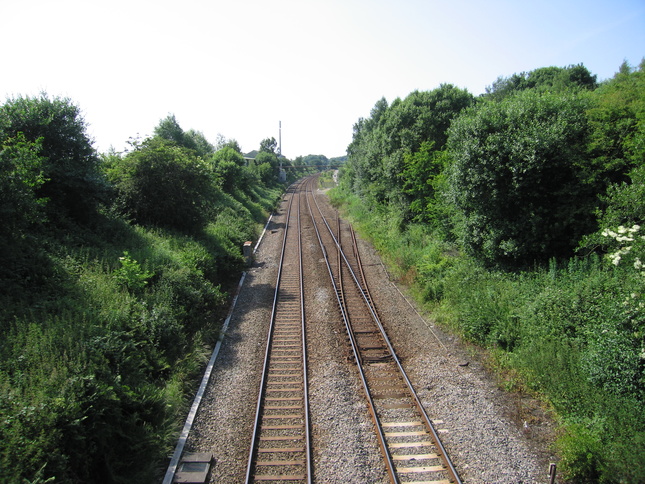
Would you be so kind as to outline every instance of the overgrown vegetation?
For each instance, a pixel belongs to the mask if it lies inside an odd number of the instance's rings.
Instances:
[[[489,349],[499,366],[515,376],[511,386],[520,386],[541,396],[559,418],[560,430],[556,444],[563,476],[575,482],[645,483],[645,239],[645,187],[645,62],[635,69],[623,64],[615,77],[599,84],[583,66],[550,67],[499,79],[479,99],[449,85],[392,102],[378,101],[369,118],[356,123],[347,165],[341,169],[340,187],[332,193],[337,204],[343,203],[361,231],[369,235],[399,278],[412,285],[417,296],[441,322],[472,342]]]
[[[278,183],[277,155],[269,150],[263,157],[268,166],[251,162],[248,167],[234,140],[221,140],[221,146],[212,147],[199,132],[181,130],[173,115],[161,121],[152,138],[133,144],[130,152],[97,154],[92,147],[80,111],[70,100],[45,96],[8,99],[0,111],[0,276],[0,481],[10,483],[37,482],[158,482],[209,350],[217,338],[221,316],[228,303],[227,292],[243,268],[241,245],[254,238],[285,187]]]

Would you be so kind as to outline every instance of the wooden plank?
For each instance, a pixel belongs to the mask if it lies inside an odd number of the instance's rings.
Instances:
[[[397,473],[417,473],[434,472],[438,472],[446,470],[443,466],[425,466],[423,467],[397,467],[396,470]]]
[[[406,437],[429,435],[426,431],[415,431],[413,432],[385,432],[384,436],[389,437]]]
[[[438,459],[439,457],[437,454],[431,453],[429,454],[409,454],[393,455],[392,458],[394,460],[419,460]]]
[[[278,480],[287,481],[295,481],[307,479],[305,474],[296,474],[294,475],[257,475],[253,476],[253,481],[274,481]]]
[[[382,427],[388,428],[391,427],[405,427],[418,426],[422,425],[422,421],[413,421],[409,422],[391,422],[381,423]]]
[[[256,466],[289,466],[304,465],[306,461],[302,460],[290,460],[292,461],[284,460],[275,460],[271,461],[256,461]]]
[[[451,484],[453,483],[449,480],[426,480],[422,481],[410,481],[405,484]]]
[[[275,430],[296,429],[303,429],[305,425],[299,424],[301,425],[275,425],[261,426],[262,430]]]
[[[408,403],[397,403],[395,404],[384,404],[383,403],[382,408],[387,409],[398,409],[409,408],[413,408],[413,405]]]
[[[408,395],[404,393],[373,393],[371,398],[378,399],[384,399],[403,398],[409,398],[409,395]]]
[[[298,435],[296,436],[274,436],[260,437],[259,441],[278,441],[297,440],[303,440],[303,436],[302,435]]]
[[[397,474],[417,474],[421,472],[439,472],[447,470],[444,466],[425,466],[423,467],[397,467],[396,470]]]
[[[434,445],[431,441],[423,441],[419,442],[412,442],[396,443],[392,443],[388,445],[388,447],[393,448],[407,448],[426,447],[430,447]]]
[[[265,415],[261,418],[266,419],[286,419],[303,418],[303,414],[284,414],[282,415]]]
[[[257,451],[260,453],[273,453],[300,452],[304,452],[306,447],[302,446],[300,447],[286,447],[282,448],[280,447],[260,448],[259,447]]]

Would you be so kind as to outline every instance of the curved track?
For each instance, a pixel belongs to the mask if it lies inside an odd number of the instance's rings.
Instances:
[[[336,293],[341,316],[345,325],[369,409],[390,480],[394,483],[461,483],[460,479],[397,356],[384,328],[370,294],[363,272],[357,245],[351,226],[341,222],[335,214],[325,214],[316,199],[316,178],[306,182],[306,194],[308,209],[314,223],[321,249],[325,257],[331,282]]]

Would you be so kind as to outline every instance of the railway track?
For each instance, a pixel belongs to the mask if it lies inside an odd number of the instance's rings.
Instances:
[[[362,267],[356,239],[351,226],[341,221],[335,213],[325,213],[316,200],[317,178],[311,178],[289,190],[289,200],[264,362],[245,482],[282,483],[312,483],[311,445],[307,380],[307,352],[301,229],[301,216],[310,216],[320,246],[346,331],[352,358],[355,362],[387,473],[392,483],[437,484],[462,483],[397,356],[386,332],[370,293]]]
[[[312,483],[311,458],[311,442],[309,424],[309,407],[307,387],[307,361],[300,219],[300,195],[296,186],[291,191],[274,298],[252,440],[246,475],[246,482],[281,483]]]
[[[351,226],[342,223],[336,215],[333,220],[324,214],[315,197],[316,188],[315,181],[309,181],[305,187],[308,207],[327,266],[330,279],[337,297],[338,305],[361,381],[389,478],[394,483],[437,484],[462,483],[398,358],[383,326],[372,298],[363,271],[355,237]]]

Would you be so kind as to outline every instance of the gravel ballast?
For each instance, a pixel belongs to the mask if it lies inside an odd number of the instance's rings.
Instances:
[[[547,483],[549,463],[553,458],[547,450],[552,426],[533,400],[502,392],[476,352],[444,333],[429,320],[421,318],[390,279],[374,249],[367,242],[358,240],[372,295],[392,343],[439,434],[463,482],[470,483]],[[310,231],[311,221],[303,224],[304,275],[314,483],[388,483],[387,478],[353,361],[349,356],[349,348],[317,239]],[[268,226],[242,287],[207,388],[186,444],[185,452],[210,452],[215,459],[210,478],[211,483],[235,483],[244,482],[279,259],[287,205],[284,199]]]

